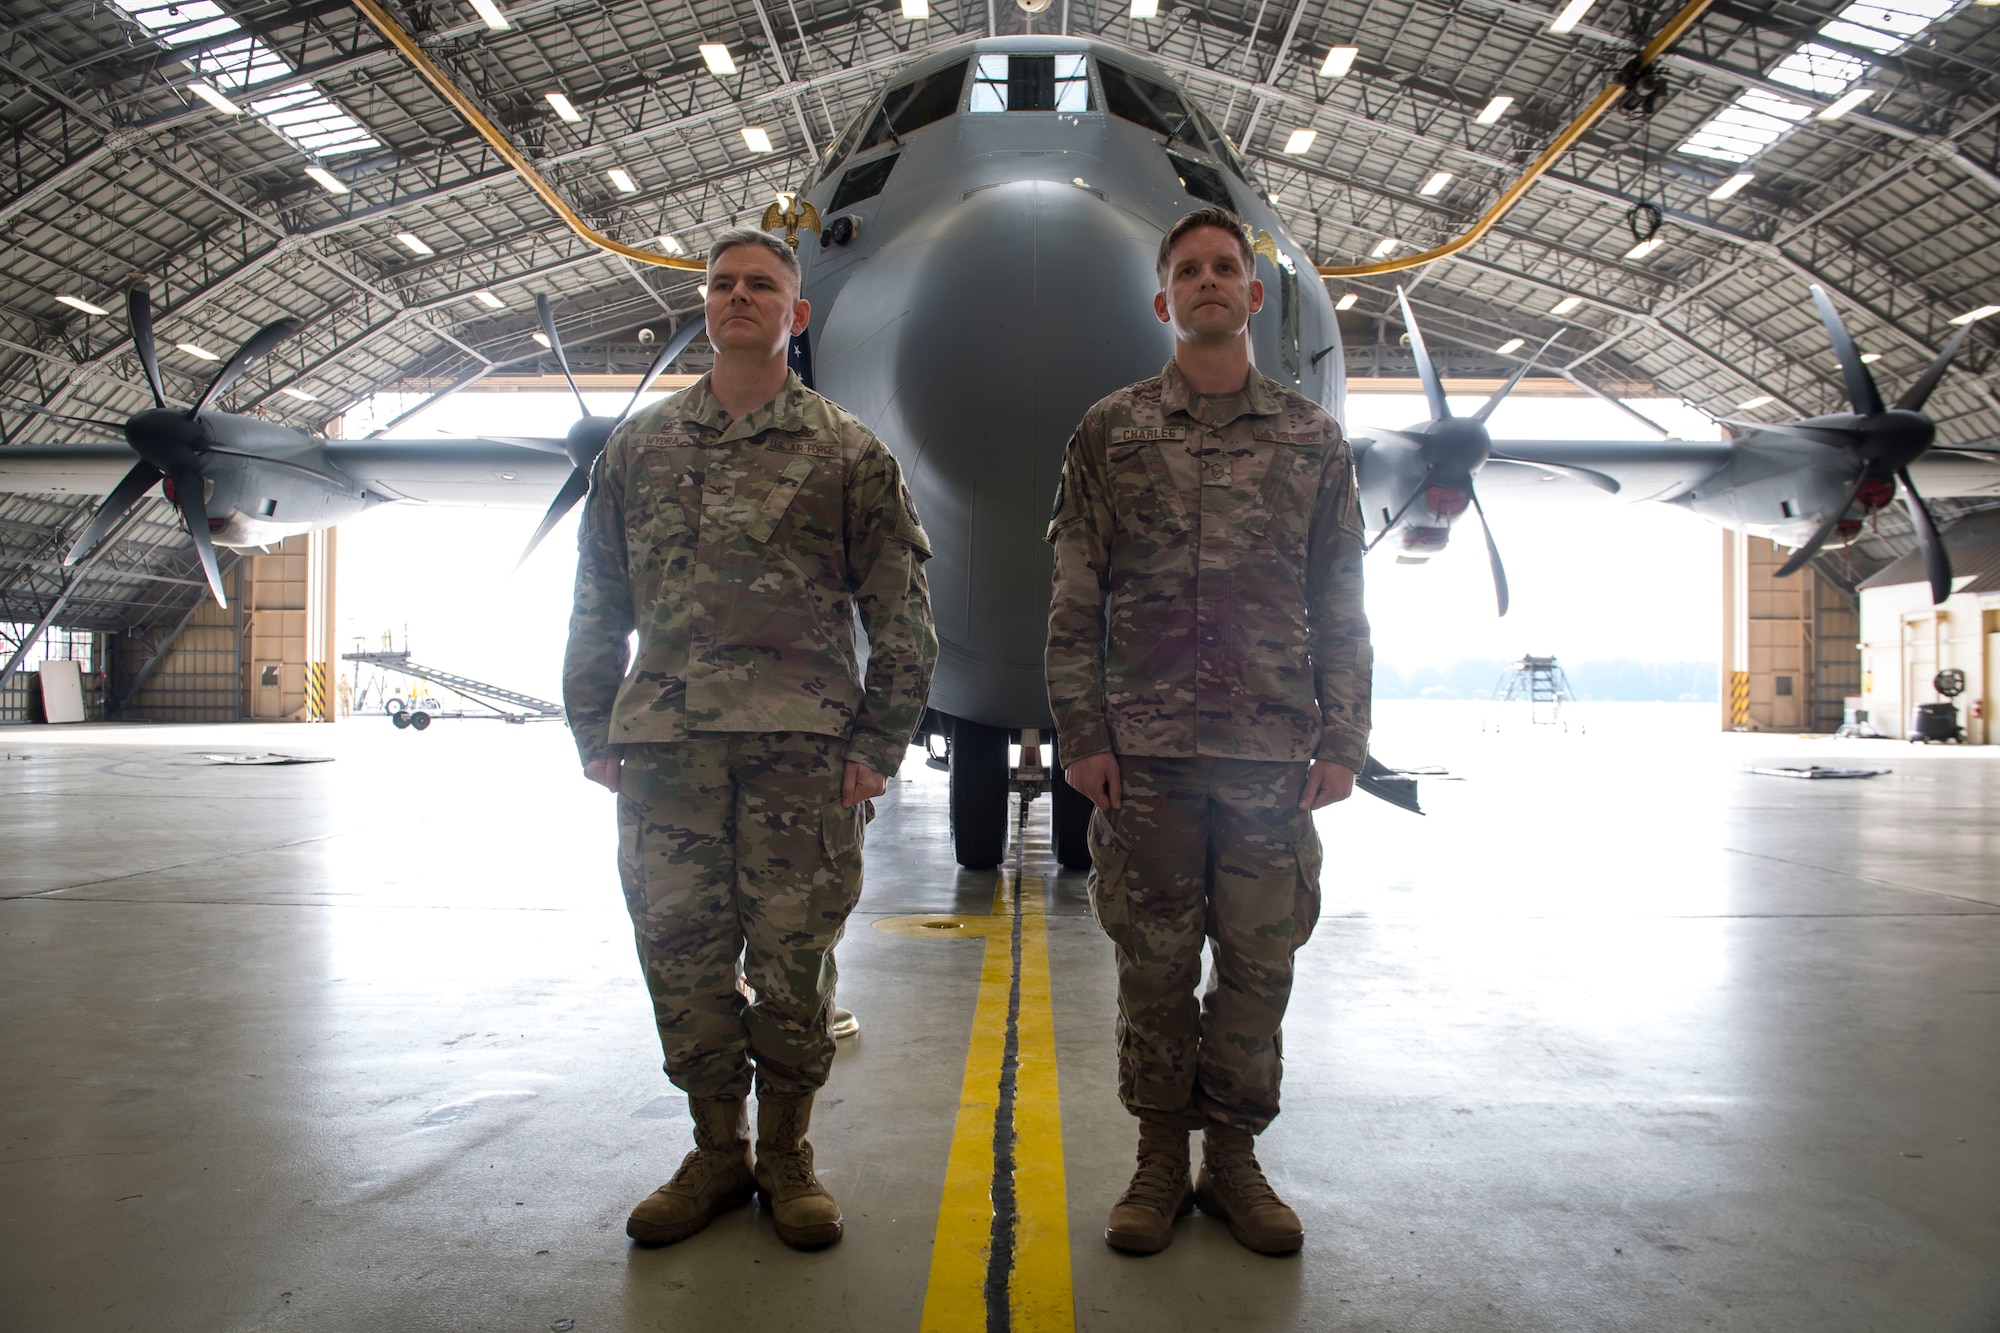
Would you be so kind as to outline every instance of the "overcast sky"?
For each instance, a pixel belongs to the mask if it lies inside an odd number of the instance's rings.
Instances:
[[[1513,487],[1482,492],[1509,574],[1513,607],[1504,621],[1496,616],[1484,545],[1473,514],[1460,522],[1445,553],[1422,566],[1398,566],[1389,542],[1368,559],[1368,601],[1379,661],[1401,667],[1549,652],[1571,662],[1620,658],[1656,661],[1715,660],[1719,652],[1720,530],[1681,511],[1567,486],[1560,500]],[[555,699],[574,566],[575,518],[556,529],[518,575],[510,571],[540,515],[524,510],[471,510],[401,505],[383,507],[341,527],[338,608],[342,652],[363,635],[373,648],[387,628],[400,646],[407,623],[416,659],[431,665]],[[467,394],[427,410],[395,430],[398,437],[504,434],[562,436],[577,414],[569,394]],[[1617,409],[1592,400],[1513,398],[1491,422],[1495,438],[1656,439]],[[1422,399],[1355,394],[1348,402],[1348,432],[1420,422]],[[1687,438],[1716,438],[1710,423],[1678,402],[1650,401],[1634,405]],[[615,414],[626,395],[589,395],[594,411]],[[1474,411],[1481,400],[1452,398],[1454,411]]]

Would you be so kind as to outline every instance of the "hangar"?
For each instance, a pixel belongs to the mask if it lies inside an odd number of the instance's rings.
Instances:
[[[1991,735],[2000,677],[1995,578],[2000,40],[1986,0],[1368,3],[852,2],[17,0],[0,21],[0,254],[0,991],[10,1013],[0,1117],[0,1298],[25,1327],[876,1327],[1992,1328],[2000,1317]],[[379,718],[337,721],[339,542],[380,505],[516,504],[526,534],[591,455],[584,435],[394,451],[399,418],[456,393],[684,386],[705,368],[701,255],[718,230],[749,222],[791,237],[830,298],[803,362],[850,401],[880,364],[856,308],[940,316],[876,275],[925,246],[949,255],[915,290],[960,293],[950,318],[1013,350],[1077,335],[1075,366],[1158,366],[1165,343],[1097,337],[1089,299],[1159,233],[1158,210],[1224,199],[1251,223],[1275,301],[1252,331],[1258,361],[1323,397],[1423,388],[1430,366],[1457,390],[1589,397],[1650,428],[1638,399],[1682,399],[1733,437],[1603,454],[1485,440],[1460,487],[1421,441],[1375,447],[1404,555],[1438,549],[1505,472],[1681,506],[1720,525],[1720,738],[1699,748],[1606,733],[1591,749],[1487,749],[1410,724],[1467,782],[1429,786],[1427,825],[1373,801],[1321,816],[1342,854],[1292,1014],[1287,1110],[1267,1155],[1312,1233],[1301,1257],[1275,1265],[1200,1227],[1153,1267],[1097,1243],[1131,1147],[1111,1078],[1112,989],[1058,790],[1010,829],[1009,742],[1038,755],[1040,538],[1053,478],[991,449],[960,480],[905,460],[934,531],[946,665],[927,725],[948,778],[913,757],[884,800],[840,983],[864,1030],[844,1045],[818,1136],[852,1234],[815,1257],[784,1250],[753,1210],[668,1250],[627,1247],[616,1218],[687,1146],[686,1114],[651,1064],[603,820],[557,728],[457,729],[392,748]],[[902,234],[923,151],[1029,123],[1144,147],[1143,171],[1056,141],[1022,149],[1004,181],[924,176],[940,232]],[[938,370],[904,337],[907,374],[865,417],[1005,425],[1008,375]],[[1020,992],[1004,1240],[987,1040]],[[1943,705],[1968,746],[1800,739],[1863,723],[1899,739],[1917,707]],[[1855,423],[1895,402],[1926,423],[1904,454]],[[1884,777],[1832,785],[1757,775],[1829,756]],[[999,282],[1026,235],[1051,295]],[[83,726],[46,722],[66,680]]]

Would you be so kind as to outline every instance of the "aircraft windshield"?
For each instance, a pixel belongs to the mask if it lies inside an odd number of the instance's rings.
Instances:
[[[968,109],[972,113],[1023,111],[1085,112],[1094,109],[1085,55],[1075,54],[992,53],[979,56]]]
[[[955,114],[968,63],[959,62],[888,92],[858,148],[865,151]]]
[[[1194,118],[1177,93],[1170,88],[1101,60],[1099,67],[1105,90],[1108,111],[1115,116],[1137,123],[1156,133],[1181,140],[1199,148],[1204,148]]]

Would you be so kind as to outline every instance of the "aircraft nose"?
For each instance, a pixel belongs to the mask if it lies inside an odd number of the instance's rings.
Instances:
[[[929,570],[942,653],[931,702],[940,711],[1002,726],[1035,726],[1048,716],[1042,666],[1051,557],[1044,538],[1067,440],[1085,410],[1109,392],[1158,372],[1171,354],[1171,336],[1152,311],[1159,230],[1084,187],[1055,181],[1016,181],[974,190],[886,243],[840,291],[816,341],[816,387],[866,420],[899,456],[935,550]]]

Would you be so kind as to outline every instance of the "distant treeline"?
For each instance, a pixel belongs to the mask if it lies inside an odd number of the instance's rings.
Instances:
[[[1580,701],[1654,702],[1658,701],[1711,702],[1718,700],[1718,663],[1694,661],[1656,662],[1621,659],[1571,662],[1557,659]],[[1496,685],[1512,669],[1511,661],[1464,659],[1442,666],[1401,667],[1377,663],[1374,674],[1374,696],[1385,699],[1485,699],[1493,697]]]

